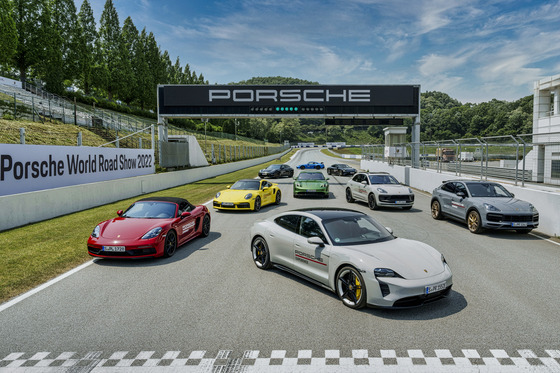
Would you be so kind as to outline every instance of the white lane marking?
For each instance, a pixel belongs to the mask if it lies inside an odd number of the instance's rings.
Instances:
[[[33,295],[58,282],[83,269],[91,265],[95,261],[91,260],[55,278],[15,298],[1,305],[0,306],[0,312],[1,312],[20,302]]]

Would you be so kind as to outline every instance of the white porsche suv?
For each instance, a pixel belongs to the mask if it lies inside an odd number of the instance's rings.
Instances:
[[[414,203],[414,194],[411,188],[399,183],[395,177],[385,172],[362,172],[354,175],[352,179],[347,182],[346,193],[346,199],[350,204],[356,200],[367,202],[370,209],[375,210],[380,206],[395,207],[399,207],[405,210],[411,209]]]

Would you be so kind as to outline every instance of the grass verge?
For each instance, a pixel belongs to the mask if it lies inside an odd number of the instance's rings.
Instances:
[[[116,210],[124,209],[140,197],[132,198],[17,228],[6,231],[0,232],[0,299],[2,303],[55,277],[91,259],[87,253],[86,242],[93,229],[99,222],[116,216]],[[238,179],[255,177],[260,169],[277,161],[273,161],[201,181],[144,195],[141,197],[160,196],[173,196],[185,198],[194,204],[201,204],[207,202],[219,191],[232,184]],[[290,158],[294,151],[293,150],[279,160],[284,163]]]

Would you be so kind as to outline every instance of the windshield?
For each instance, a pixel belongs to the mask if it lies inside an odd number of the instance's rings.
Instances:
[[[399,184],[399,183],[393,176],[389,175],[369,175],[369,179],[371,184]]]
[[[259,190],[260,186],[260,181],[258,180],[240,180],[233,184],[233,186],[229,189],[236,190]]]
[[[336,166],[338,166],[338,168],[351,168],[349,165],[345,164],[340,164]]]
[[[298,180],[325,180],[325,178],[323,174],[318,172],[314,173],[302,173],[298,176]]]
[[[270,165],[265,169],[269,170],[273,170],[280,169],[281,167],[281,165],[273,164],[275,165]]]
[[[141,202],[137,202],[132,205],[121,215],[122,217],[131,218],[167,219],[175,217],[176,208],[177,204],[169,202],[149,201],[143,201]]]
[[[513,195],[508,191],[500,184],[488,183],[466,183],[469,192],[472,197],[496,197],[513,198]]]
[[[391,240],[395,238],[382,226],[367,215],[362,215],[343,218],[337,218],[323,221],[323,224],[333,244],[338,246],[357,245],[361,245]]]

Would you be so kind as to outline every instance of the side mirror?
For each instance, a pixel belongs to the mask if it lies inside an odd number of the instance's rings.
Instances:
[[[192,215],[191,214],[191,213],[187,211],[186,211],[181,214],[181,218],[185,218]]]
[[[270,187],[265,187],[264,186],[263,191],[266,191],[270,189]]]
[[[121,216],[123,214],[123,210],[118,210],[117,213],[118,216]]]
[[[308,243],[314,245],[323,246],[325,245],[323,241],[320,237],[316,236],[312,236],[307,239],[307,241]]]
[[[511,193],[513,199],[514,196],[515,198],[515,194]]]
[[[367,180],[366,182],[365,180],[360,183],[363,185],[367,185]]]
[[[389,227],[385,227],[386,230],[392,235],[393,235],[393,231],[392,228]]]
[[[228,185],[227,187],[226,185],[226,189],[230,189],[231,185]]]
[[[326,180],[330,180],[331,179],[327,177]]]
[[[466,194],[465,193],[460,191],[461,192],[457,192],[456,195],[462,198],[465,198],[466,196]]]

